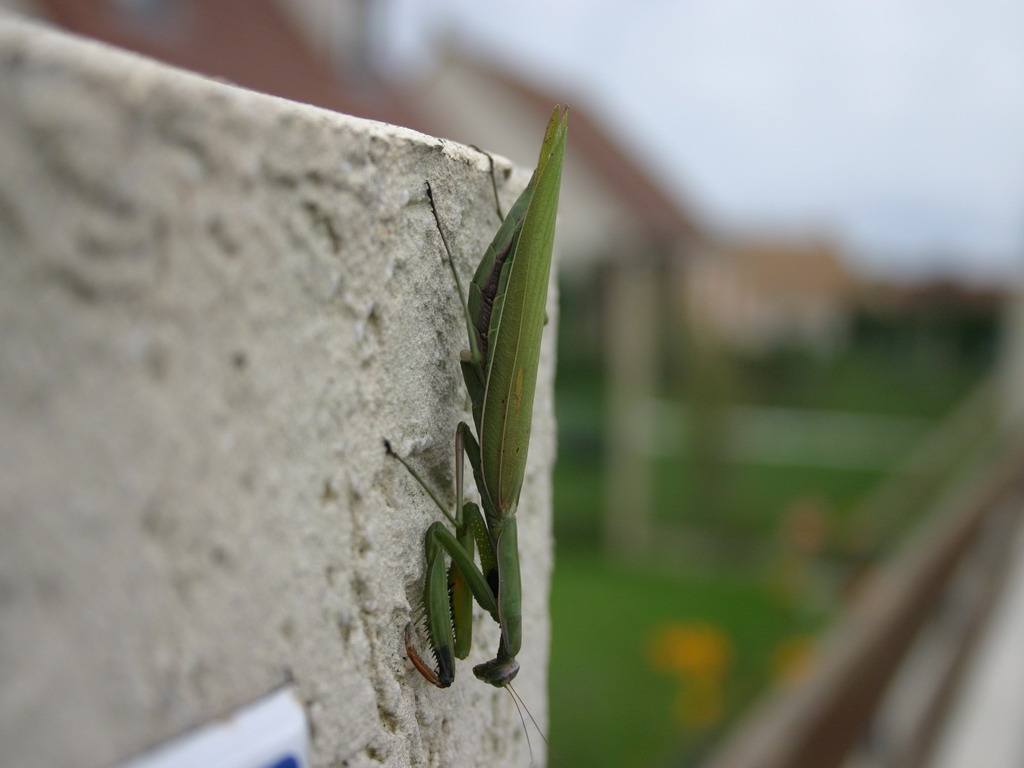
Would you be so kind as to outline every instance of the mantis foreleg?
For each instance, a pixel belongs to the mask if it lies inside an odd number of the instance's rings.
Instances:
[[[479,447],[467,425],[461,422],[456,432],[456,482],[457,512],[454,517],[440,501],[437,495],[409,463],[395,453],[389,442],[385,442],[388,453],[399,460],[455,527],[455,534],[439,521],[428,527],[425,541],[426,567],[423,601],[427,629],[437,665],[436,671],[430,669],[415,650],[409,632],[406,639],[408,654],[421,673],[431,682],[441,688],[450,685],[454,673],[452,656],[462,659],[468,656],[472,641],[472,602],[474,598],[498,622],[498,569],[497,558],[479,507],[473,502],[461,503],[464,484],[464,456],[468,455],[475,473],[479,471]],[[442,551],[448,554],[452,565],[445,571]],[[478,548],[482,570],[474,564],[474,552]]]

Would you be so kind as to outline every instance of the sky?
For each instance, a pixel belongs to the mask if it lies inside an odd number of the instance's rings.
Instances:
[[[478,55],[489,56],[555,96],[581,105],[625,145],[643,167],[713,230],[727,234],[822,235],[834,237],[857,270],[892,278],[955,277],[982,282],[1024,279],[1024,2],[999,0],[518,0],[515,4],[468,0],[391,0],[385,26],[391,65],[398,71],[420,71],[431,63],[437,38],[448,34]]]

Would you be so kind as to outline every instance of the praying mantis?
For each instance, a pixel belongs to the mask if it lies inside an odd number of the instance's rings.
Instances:
[[[397,455],[385,440],[386,453],[398,459],[431,497],[454,528],[454,532],[439,520],[430,525],[425,536],[426,572],[423,593],[423,609],[434,669],[415,650],[412,622],[406,628],[405,644],[408,658],[427,681],[444,689],[455,679],[455,658],[466,659],[472,644],[472,602],[474,598],[500,626],[501,633],[496,658],[473,667],[477,679],[499,688],[507,686],[520,671],[516,657],[522,645],[522,601],[516,515],[526,466],[548,286],[569,111],[557,105],[548,123],[537,166],[529,183],[510,210],[484,254],[465,296],[437,210],[431,187],[427,184],[428,198],[461,301],[467,328],[469,349],[460,355],[461,372],[471,400],[475,434],[464,421],[456,429],[456,507],[454,516],[406,460]],[[468,456],[483,509],[463,498],[464,456]],[[477,549],[480,567],[473,560]],[[445,568],[445,554],[452,564]]]

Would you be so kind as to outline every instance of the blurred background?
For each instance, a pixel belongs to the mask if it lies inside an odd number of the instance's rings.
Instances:
[[[759,734],[771,733],[798,765],[932,765],[940,763],[987,616],[1021,556],[996,545],[1014,540],[1019,512],[997,480],[1021,466],[1013,439],[1024,409],[1024,45],[1024,4],[994,0],[869,0],[853,3],[812,0],[523,0],[510,4],[455,0],[2,0],[0,6],[249,88],[466,142],[532,167],[545,120],[555,102],[570,103],[572,115],[558,236],[561,308],[557,397],[560,455],[556,476],[550,734],[552,765],[623,766],[770,765],[750,759]],[[983,585],[964,599],[963,581]],[[991,513],[993,494],[1009,512]]]

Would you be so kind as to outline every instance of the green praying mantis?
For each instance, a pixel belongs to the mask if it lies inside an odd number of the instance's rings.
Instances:
[[[465,315],[470,349],[460,356],[461,371],[471,400],[476,437],[464,421],[456,430],[456,508],[454,516],[416,472],[385,440],[386,452],[401,461],[451,522],[454,532],[439,520],[428,527],[425,540],[426,570],[423,599],[426,628],[436,669],[431,667],[414,648],[412,622],[406,628],[406,651],[415,668],[431,683],[444,689],[455,680],[455,658],[466,659],[472,644],[472,602],[474,598],[500,626],[501,637],[495,658],[474,667],[476,678],[497,687],[506,687],[520,671],[516,657],[522,645],[522,601],[516,515],[526,466],[548,286],[569,111],[558,106],[549,119],[536,170],[486,250],[465,296],[435,204],[431,187],[427,184],[428,199],[452,270]],[[469,459],[483,509],[463,498],[464,456]],[[480,567],[473,560],[477,549]],[[445,553],[452,563],[446,569]]]

